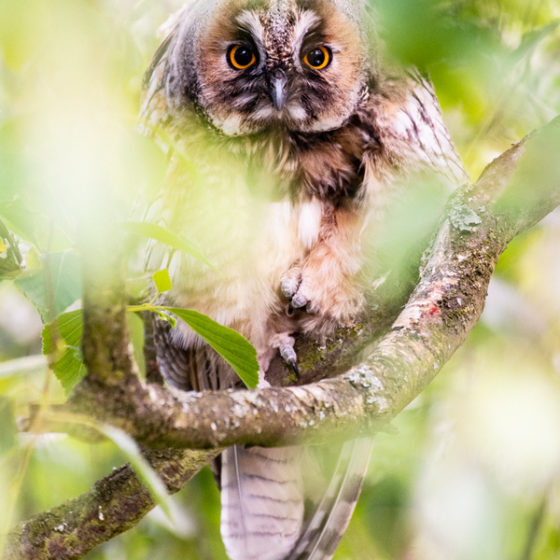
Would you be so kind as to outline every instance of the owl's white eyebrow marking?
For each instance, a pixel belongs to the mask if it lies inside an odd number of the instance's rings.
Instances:
[[[236,18],[237,24],[244,28],[251,33],[254,40],[261,44],[263,43],[264,39],[264,28],[261,21],[259,16],[254,12],[247,10],[243,10]]]
[[[297,47],[299,49],[303,40],[308,32],[315,26],[320,22],[319,16],[315,13],[309,10],[306,10],[299,13],[299,16],[296,23],[294,27],[294,43]]]

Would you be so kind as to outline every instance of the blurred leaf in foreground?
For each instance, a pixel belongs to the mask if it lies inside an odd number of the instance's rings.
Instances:
[[[51,254],[41,257],[42,269],[22,274],[15,282],[16,286],[23,292],[34,305],[39,312],[44,323],[48,322],[55,316],[59,314],[81,297],[81,277],[80,260],[78,256],[72,253],[66,252]]]
[[[55,360],[52,366],[54,373],[61,383],[66,393],[70,393],[74,386],[84,377],[86,370],[82,360],[80,347],[83,330],[83,321],[82,310],[75,310],[58,316],[56,320],[44,326],[42,335],[43,341],[43,354],[48,355],[54,355]],[[65,344],[61,347],[55,343],[58,338]]]
[[[18,245],[14,238],[2,222],[0,220],[0,280],[12,278],[16,276],[21,272],[22,258]]]

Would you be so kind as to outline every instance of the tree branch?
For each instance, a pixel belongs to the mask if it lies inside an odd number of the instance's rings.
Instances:
[[[223,392],[185,393],[154,385],[143,386],[135,376],[125,387],[118,385],[107,390],[94,379],[86,379],[69,404],[76,410],[94,415],[123,429],[146,445],[203,448],[241,443],[270,446],[292,443],[305,439],[314,441],[371,430],[390,419],[419,394],[463,342],[482,312],[488,284],[498,257],[512,238],[538,221],[560,203],[560,165],[555,159],[560,147],[559,122],[558,118],[538,133],[511,148],[489,166],[475,185],[459,189],[450,201],[444,221],[428,253],[429,257],[421,269],[420,280],[407,304],[389,330],[368,353],[368,357],[341,376],[300,387],[269,388],[256,391],[240,390]],[[362,334],[357,326],[349,344],[332,348],[326,354],[327,367],[333,366],[332,352],[354,354],[370,342],[370,333]]]
[[[375,329],[368,323],[339,333],[326,344],[326,351],[313,347],[304,358],[320,355],[322,360],[308,368],[308,373],[314,375],[320,370],[336,373],[347,366],[358,351],[366,358],[339,377],[304,386],[242,391],[183,393],[155,385],[142,385],[126,360],[111,359],[121,365],[115,369],[125,374],[118,382],[107,382],[108,371],[91,372],[77,390],[66,409],[88,414],[118,426],[147,445],[205,448],[241,443],[279,445],[306,439],[318,440],[372,430],[393,417],[422,391],[465,339],[479,317],[483,307],[489,281],[498,257],[512,238],[538,221],[560,203],[560,162],[556,161],[560,148],[560,118],[516,145],[490,164],[476,184],[459,189],[450,201],[445,218],[420,271],[420,280],[407,304],[384,336],[372,346]],[[40,516],[16,528],[11,542],[13,551],[25,551],[31,536],[50,539],[59,523],[45,524]],[[110,335],[106,353],[117,358],[122,355],[124,339]],[[110,497],[117,512],[119,503],[125,508],[130,495],[116,486]],[[92,512],[99,503],[94,490],[73,502],[76,508],[93,500]],[[122,526],[127,529],[136,517],[124,520]],[[41,558],[46,556],[26,556],[22,554],[18,558]],[[64,520],[64,508],[55,518]]]
[[[70,560],[80,558],[96,546],[129,529],[138,523],[155,505],[148,491],[142,484],[129,465],[125,465],[95,484],[93,488],[81,496],[23,522],[10,533],[4,558],[12,560]],[[171,493],[177,492],[203,467],[217,455],[219,451],[166,450],[162,451],[149,451],[146,456]]]

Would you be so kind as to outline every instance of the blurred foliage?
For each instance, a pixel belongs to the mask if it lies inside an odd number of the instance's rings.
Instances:
[[[181,1],[93,0],[0,0],[0,427],[0,540],[13,523],[83,492],[127,458],[118,445],[107,443],[92,447],[66,437],[16,435],[15,417],[26,413],[28,402],[61,402],[66,394],[41,357],[40,337],[43,326],[80,297],[75,266],[76,225],[85,222],[102,229],[104,221],[133,220],[139,192],[157,190],[165,169],[165,157],[154,143],[135,132],[142,75],[157,45],[156,29]],[[556,213],[514,241],[499,262],[482,321],[431,387],[394,421],[398,434],[379,434],[364,491],[353,520],[335,558],[482,560],[513,559],[560,560],[560,215]],[[560,112],[560,6],[556,0],[378,0],[375,17],[384,23],[382,36],[392,57],[399,62],[417,65],[432,75],[451,133],[473,177],[510,144]],[[207,469],[177,497],[183,526],[174,525],[156,510],[136,528],[88,554],[87,559],[225,559],[219,535],[219,495]],[[130,278],[131,291],[144,292],[151,279]],[[143,339],[135,323],[136,349]],[[39,288],[51,284],[50,299]],[[154,232],[135,232],[154,239]],[[181,248],[189,241],[175,237]],[[157,282],[165,289],[165,274]]]

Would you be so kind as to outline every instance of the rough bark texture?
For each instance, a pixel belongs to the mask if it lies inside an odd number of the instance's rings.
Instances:
[[[129,466],[125,465],[113,471],[111,475],[97,482],[90,491],[55,508],[31,518],[17,527],[10,535],[5,558],[12,560],[67,560],[80,558],[93,548],[136,525],[155,505],[149,493]],[[197,472],[217,455],[219,451],[168,450],[164,451],[150,451],[147,455],[148,460],[166,485],[170,494],[179,491]]]
[[[420,393],[465,339],[479,317],[483,307],[489,281],[498,257],[512,238],[538,221],[560,203],[560,163],[555,155],[560,152],[560,120],[556,119],[544,129],[511,148],[491,164],[474,186],[460,189],[451,199],[440,228],[425,256],[418,283],[406,306],[383,336],[375,341],[377,330],[370,323],[340,332],[322,347],[312,346],[304,341],[299,350],[309,378],[346,371],[343,375],[303,386],[245,391],[182,393],[155,384],[143,385],[131,369],[126,340],[122,335],[122,301],[86,316],[86,323],[95,321],[101,331],[85,330],[84,351],[90,373],[76,391],[67,408],[107,421],[123,429],[146,445],[191,448],[210,448],[240,443],[279,445],[306,439],[316,440],[376,429],[387,422]],[[18,526],[12,534],[10,550],[14,558],[48,558],[36,554],[33,543],[45,540],[44,552],[51,542],[59,542],[58,528],[70,510],[67,504]],[[116,512],[128,510],[131,493],[126,486],[111,485],[112,476],[97,484],[108,484],[112,491],[107,496]],[[95,513],[101,502],[94,490],[71,503],[73,508],[88,508]],[[131,526],[141,515],[128,518],[101,538],[93,539],[94,545]],[[86,290],[97,296],[88,301],[102,303],[104,290],[86,283]],[[139,509],[144,512],[150,507],[137,481]],[[63,547],[58,550],[56,558],[79,558]],[[100,347],[110,359],[106,362],[97,358]],[[106,332],[108,319],[114,321],[115,331]],[[372,311],[371,318],[377,319],[376,311]],[[88,337],[99,339],[95,345]],[[352,361],[359,364],[347,369]],[[117,382],[110,376],[116,371]]]

